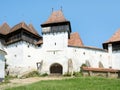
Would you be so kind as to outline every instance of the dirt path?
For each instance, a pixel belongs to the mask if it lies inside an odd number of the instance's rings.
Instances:
[[[71,77],[31,77],[33,78],[20,79],[16,79],[10,80],[10,83],[6,84],[0,85],[0,90],[5,90],[7,88],[15,87],[29,84],[37,82],[43,80],[58,80],[70,78]]]

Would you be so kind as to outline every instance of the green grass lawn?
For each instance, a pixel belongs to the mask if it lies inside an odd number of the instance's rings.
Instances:
[[[23,86],[17,87],[6,89],[7,90],[120,90],[120,79],[111,79],[107,78],[93,77],[77,77],[79,78],[75,78],[60,80],[54,80],[42,81],[32,84]]]

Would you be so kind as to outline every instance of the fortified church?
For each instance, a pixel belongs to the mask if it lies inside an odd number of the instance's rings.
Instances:
[[[88,67],[93,68],[103,68],[110,69],[108,68],[116,69],[120,70],[120,30],[117,31],[109,40],[102,44],[104,49],[87,46],[84,45],[78,33],[76,32],[72,32],[70,21],[65,18],[62,11],[58,10],[59,11],[53,11],[50,16],[45,22],[41,24],[42,34],[42,36],[40,36],[33,26],[32,24],[27,25],[26,23],[22,22],[12,27],[10,27],[6,22],[2,25],[0,25],[0,40],[7,54],[5,57],[6,58],[6,62],[8,65],[7,71],[8,69],[9,74],[14,75],[22,75],[33,70],[38,70],[41,74],[45,73],[50,74],[64,74],[68,72],[76,72],[80,71],[80,67],[84,64]]]

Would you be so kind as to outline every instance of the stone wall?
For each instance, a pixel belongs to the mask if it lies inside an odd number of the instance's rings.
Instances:
[[[84,67],[83,66],[82,71],[83,76],[100,76],[105,77],[116,78],[120,78],[120,71],[118,70],[112,69],[98,68],[97,68]]]

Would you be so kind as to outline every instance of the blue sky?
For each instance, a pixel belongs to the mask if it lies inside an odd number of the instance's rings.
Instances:
[[[40,24],[47,20],[52,11],[52,8],[54,8],[54,10],[58,10],[62,7],[63,12],[65,17],[71,22],[72,32],[78,32],[83,41],[83,43],[87,46],[89,46],[102,47],[102,43],[109,39],[117,30],[119,27],[120,29],[120,0],[0,0],[0,12],[1,10],[0,17],[0,25],[1,25],[5,22],[7,22],[11,27],[21,22],[22,21],[26,22],[27,24],[32,23],[37,31],[41,34],[41,29]]]

